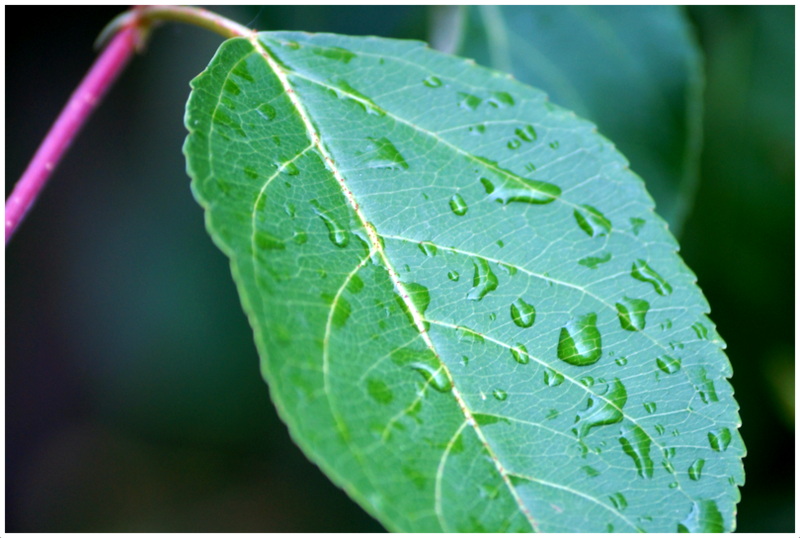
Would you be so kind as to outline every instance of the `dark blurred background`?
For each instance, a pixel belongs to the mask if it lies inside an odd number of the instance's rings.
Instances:
[[[181,149],[185,133],[182,122],[189,81],[206,66],[222,39],[197,28],[170,24],[155,31],[145,54],[133,61],[75,143],[6,251],[6,526],[8,532],[379,531],[383,528],[326,479],[295,447],[273,408],[258,369],[258,357],[225,260],[205,233],[201,210],[191,197]],[[681,239],[682,253],[712,305],[711,316],[727,343],[748,453],[737,528],[744,532],[792,532],[794,525],[794,7],[697,7],[688,10],[706,57],[705,139],[699,192]],[[123,10],[119,7],[30,7],[6,6],[6,196],[56,116],[96,56],[91,44],[106,22]],[[210,8],[259,30],[291,29],[425,39],[432,19],[426,7],[251,6]]]

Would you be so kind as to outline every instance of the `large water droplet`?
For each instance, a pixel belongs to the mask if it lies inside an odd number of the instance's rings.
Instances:
[[[564,376],[560,373],[556,371],[549,368],[546,368],[544,372],[544,381],[547,386],[552,387],[561,385],[564,381]]]
[[[557,352],[559,358],[565,362],[577,366],[586,366],[596,363],[602,355],[601,340],[601,335],[596,325],[597,317],[595,313],[590,313],[571,320],[566,326],[561,329]]]
[[[672,374],[680,370],[681,366],[681,360],[671,357],[665,354],[664,356],[657,358],[656,362],[659,369],[667,374]]]
[[[731,433],[729,429],[725,427],[708,433],[708,437],[711,448],[716,451],[721,452],[726,450],[730,444],[732,439]]]
[[[507,393],[503,390],[499,389],[495,389],[493,392],[493,397],[499,401],[505,401],[508,397]]]
[[[526,347],[523,344],[519,343],[515,346],[510,349],[512,355],[515,361],[520,364],[526,364],[530,361],[530,357]]]
[[[705,500],[697,502],[693,502],[692,508],[688,516],[677,525],[677,532],[706,533],[713,533],[724,532],[724,520],[715,502],[711,500]]]
[[[349,243],[350,235],[348,231],[341,226],[329,215],[327,211],[323,210],[320,204],[315,200],[311,200],[311,203],[314,208],[315,213],[324,221],[329,233],[329,238],[334,245],[341,248],[346,247]]]
[[[436,245],[430,242],[426,241],[420,243],[419,246],[420,250],[428,257],[433,257],[437,255],[438,249]]]
[[[624,496],[621,492],[617,492],[609,497],[612,503],[617,510],[620,511],[624,509],[628,506],[628,502]]]
[[[408,365],[413,369],[422,375],[426,382],[430,384],[434,389],[440,392],[448,392],[452,387],[452,383],[445,373],[443,367],[434,367],[429,364],[420,362],[415,362]]]
[[[622,328],[629,331],[640,331],[644,329],[646,325],[646,315],[650,306],[647,301],[640,299],[632,299],[625,296],[620,302],[616,303],[620,323]]]
[[[496,188],[490,182],[481,180],[485,187],[491,198],[505,205],[514,202],[533,204],[547,204],[552,202],[561,195],[561,189],[554,184],[548,182],[528,179],[517,176],[513,176],[517,181],[507,181],[500,188]],[[492,189],[490,193],[487,182],[490,184]]]
[[[462,216],[467,213],[468,207],[462,196],[458,192],[450,198],[449,205],[453,213],[458,216]]]
[[[369,168],[397,170],[401,169],[406,170],[409,166],[395,145],[385,137],[378,138],[368,137],[370,143],[365,152],[360,154],[368,155],[368,161],[366,164]]]
[[[511,304],[510,313],[512,321],[518,326],[522,328],[529,328],[534,324],[536,312],[534,307],[526,302],[521,298],[519,298]]]
[[[691,465],[688,470],[688,472],[690,479],[697,481],[701,478],[703,468],[705,463],[705,459],[696,459]]]
[[[622,446],[625,453],[632,458],[637,469],[637,473],[640,477],[652,478],[653,474],[653,463],[650,457],[651,438],[640,427],[632,424],[626,424],[621,427],[619,441]]]
[[[662,276],[649,266],[645,260],[639,259],[633,263],[631,271],[631,276],[635,279],[652,284],[656,292],[660,295],[666,295],[672,293],[672,287]]]
[[[477,258],[473,262],[474,266],[473,287],[467,294],[467,299],[477,301],[481,300],[490,292],[496,289],[498,285],[498,280],[496,276],[493,272],[487,260],[483,258]]]
[[[592,429],[596,427],[618,423],[622,421],[623,417],[622,409],[627,401],[627,393],[625,388],[619,379],[614,379],[610,389],[606,397],[601,399],[595,395],[589,396],[587,408],[579,412],[575,420],[577,426],[571,430],[580,438],[584,438]]]
[[[589,205],[583,205],[576,208],[573,214],[579,227],[591,237],[606,235],[611,231],[612,226],[610,221],[598,210],[594,207]]]

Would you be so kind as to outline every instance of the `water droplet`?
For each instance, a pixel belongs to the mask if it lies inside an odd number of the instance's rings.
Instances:
[[[484,336],[476,331],[473,330],[466,327],[460,327],[458,330],[459,340],[479,344],[483,344],[485,340]]]
[[[293,239],[296,244],[301,245],[306,243],[308,239],[308,234],[304,231],[295,231]]]
[[[582,265],[591,269],[595,269],[601,264],[609,262],[612,258],[612,254],[609,252],[605,252],[598,256],[595,257],[591,256],[583,258],[578,261],[578,264]]]
[[[656,424],[654,428],[656,432],[659,436],[664,434],[665,430],[664,426],[660,424]]]
[[[295,205],[291,203],[287,203],[284,207],[285,213],[293,219],[296,215],[296,209]]]
[[[650,306],[647,301],[640,299],[631,299],[626,296],[619,302],[616,305],[620,322],[622,328],[629,331],[639,331],[644,330],[646,323],[646,315]]]
[[[716,392],[713,380],[708,378],[706,369],[703,367],[694,367],[687,370],[691,381],[700,396],[703,403],[708,404],[712,402],[716,402],[720,401]]]
[[[258,179],[259,176],[256,170],[252,167],[247,166],[242,170],[248,178],[253,179]],[[259,203],[262,204],[258,209],[263,209],[263,205],[264,201],[266,200],[266,196],[261,196],[259,199]]]
[[[656,402],[645,402],[643,405],[647,413],[653,413],[657,410],[657,406]]]
[[[672,374],[678,371],[681,367],[681,363],[680,359],[676,359],[667,355],[664,355],[656,360],[657,365],[660,370],[667,374]]]
[[[232,79],[228,78],[225,82],[222,90],[233,95],[240,95],[241,91],[240,87]]]
[[[601,335],[596,326],[597,317],[595,313],[590,313],[573,319],[560,331],[557,353],[561,360],[575,366],[586,366],[596,363],[602,355],[601,340]]]
[[[606,235],[611,232],[612,224],[599,210],[592,206],[588,205],[580,205],[573,213],[575,219],[579,227],[587,234],[591,237]]]
[[[409,166],[395,145],[385,137],[378,138],[368,137],[370,143],[367,147],[365,152],[358,154],[363,155],[368,155],[368,161],[366,164],[369,168],[397,170],[401,169],[406,170]]]
[[[369,395],[377,402],[384,405],[391,403],[393,399],[393,393],[385,382],[376,378],[369,378],[367,381],[367,390]]]
[[[447,272],[447,275],[450,280],[455,282],[459,280],[460,276],[458,272],[454,270]]]
[[[521,148],[522,142],[518,139],[513,139],[507,143],[507,147],[512,150],[518,149],[520,146]]]
[[[706,533],[715,533],[724,532],[724,520],[715,502],[711,500],[694,501],[692,507],[688,516],[677,525],[677,532]]]
[[[559,412],[555,409],[550,409],[545,418],[548,420],[552,420],[558,417],[559,416]]]
[[[592,387],[595,383],[595,381],[593,377],[589,376],[585,376],[581,378],[580,377],[579,382],[586,387]]]
[[[590,466],[587,465],[580,468],[590,477],[596,477],[600,475],[600,472],[598,471],[594,468]]]
[[[334,294],[322,293],[321,296],[326,303],[333,306],[332,318],[331,319],[334,326],[340,328],[345,325],[351,313],[351,307],[348,301],[343,297],[339,295],[338,300]]]
[[[482,99],[474,95],[466,93],[458,92],[458,106],[463,109],[475,111],[482,102]]]
[[[698,338],[703,340],[707,338],[708,334],[708,330],[701,322],[696,322],[691,326]]]
[[[594,395],[588,397],[588,404],[586,409],[579,412],[575,420],[577,426],[571,430],[580,438],[584,438],[592,429],[596,427],[618,423],[622,421],[623,417],[622,409],[627,401],[627,393],[625,388],[619,379],[614,379],[611,387],[606,397],[602,399]]]
[[[520,364],[526,364],[530,361],[530,357],[526,347],[522,343],[517,343],[516,346],[510,349],[512,355],[515,361]]]
[[[724,427],[714,431],[709,432],[708,435],[709,442],[712,449],[719,452],[726,450],[730,444],[732,439],[731,433],[729,429]]]
[[[247,62],[239,62],[233,70],[232,74],[237,76],[249,82],[254,82],[255,80],[250,73],[247,66]]]
[[[486,101],[495,108],[503,108],[515,105],[515,102],[513,98],[509,93],[505,92],[491,92],[491,97]]]
[[[483,176],[480,180],[480,181],[484,187],[486,194],[490,194],[494,192],[495,188],[494,184],[488,179],[484,177]]]
[[[469,133],[473,135],[479,135],[485,133],[487,127],[483,124],[477,124],[479,125],[469,126],[468,129]]]
[[[263,103],[258,106],[256,110],[259,115],[266,120],[269,121],[273,120],[277,114],[276,109],[268,103]]]
[[[549,146],[550,148],[555,150],[559,148],[560,144],[559,141],[554,141],[549,144]]]
[[[436,245],[430,242],[421,242],[419,245],[420,250],[428,257],[433,257],[437,255],[438,249]]]
[[[329,238],[334,245],[341,248],[346,247],[349,243],[350,236],[349,232],[338,224],[320,205],[316,200],[311,200],[311,203],[314,208],[315,213],[324,221],[329,233]]]
[[[413,282],[408,283],[403,283],[403,286],[408,294],[410,300],[421,315],[424,315],[430,303],[430,295],[427,287],[423,285]]]
[[[346,64],[350,62],[356,55],[350,51],[339,47],[327,47],[317,46],[311,48],[312,52],[315,54],[332,60],[339,61]]]
[[[255,243],[258,248],[264,250],[284,250],[285,246],[284,242],[276,237],[264,231],[257,231],[255,235]]]
[[[495,389],[493,392],[493,397],[499,401],[504,401],[506,400],[508,396],[506,392],[500,389]]]
[[[463,198],[459,193],[455,193],[451,198],[449,202],[450,207],[453,213],[458,216],[462,216],[467,213],[468,207]]]
[[[483,258],[477,258],[473,263],[474,267],[473,288],[468,292],[467,297],[470,300],[481,300],[490,292],[496,289],[498,285],[498,280],[496,276],[493,272],[487,260]]]
[[[522,328],[529,328],[534,324],[536,312],[534,307],[526,302],[521,298],[519,298],[511,304],[510,311],[512,321],[518,326]]]
[[[632,458],[637,469],[637,473],[640,477],[647,478],[652,478],[653,474],[653,463],[650,457],[651,438],[640,427],[632,424],[626,424],[621,427],[619,441],[622,446],[625,453]]]
[[[638,236],[639,232],[645,224],[647,222],[643,219],[639,218],[630,218],[630,221],[634,235]]]
[[[411,270],[410,266],[408,264],[404,264],[403,268],[404,272],[410,272]]]
[[[628,363],[628,359],[626,357],[622,356],[620,357],[618,357],[615,361],[616,364],[620,366],[624,366]]]
[[[525,142],[531,143],[537,139],[537,133],[535,129],[532,125],[527,125],[523,128],[519,128],[515,129],[515,135],[521,140]]]
[[[515,175],[516,182],[507,182],[500,188],[495,188],[493,184],[484,178],[480,179],[491,198],[505,205],[515,202],[534,204],[547,204],[552,202],[561,195],[561,189],[557,186],[549,182],[526,179]]]
[[[424,85],[430,88],[438,88],[442,86],[442,82],[437,76],[431,75],[423,80]]]
[[[640,259],[633,263],[631,271],[631,276],[635,279],[652,284],[656,292],[660,295],[666,295],[672,293],[672,287],[663,277],[649,266],[645,260]]]
[[[612,503],[617,510],[620,511],[624,509],[628,506],[628,502],[624,496],[621,492],[617,492],[609,497]]]
[[[284,166],[283,171],[289,175],[294,176],[299,175],[300,171],[297,165],[293,162],[287,162]]]
[[[373,102],[374,101],[359,91],[342,78],[336,75],[330,78],[330,83],[337,88],[331,91],[340,99],[346,100],[355,104],[361,108],[365,112],[372,115],[380,116],[384,116],[385,112]]]
[[[469,361],[470,360],[468,356],[464,355],[461,357],[462,365],[466,367],[468,365]]]
[[[496,243],[499,248],[503,248],[505,245],[504,241],[503,240],[500,240],[496,241]]]
[[[695,481],[700,480],[705,462],[705,459],[696,459],[691,465],[688,470],[689,478]]]
[[[562,384],[565,378],[562,374],[556,371],[549,368],[546,368],[544,372],[544,381],[546,385],[550,387],[554,387],[558,386]]]
[[[442,366],[437,368],[425,363],[415,362],[408,365],[413,369],[422,375],[426,382],[436,390],[440,392],[448,392],[452,387],[452,383],[446,375]]]

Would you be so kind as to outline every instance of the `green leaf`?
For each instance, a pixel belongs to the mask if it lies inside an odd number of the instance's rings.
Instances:
[[[660,531],[733,529],[744,450],[722,342],[705,314],[709,307],[676,251],[678,246],[655,213],[641,180],[629,171],[625,160],[591,124],[548,102],[544,94],[507,76],[428,49],[418,42],[281,32],[225,41],[206,70],[194,80],[185,121],[190,132],[185,148],[193,192],[206,211],[207,229],[228,257],[274,401],[297,443],[331,478],[392,531]]]
[[[609,137],[630,160],[632,169],[644,178],[658,210],[677,236],[691,207],[696,188],[702,132],[702,57],[682,8],[674,6],[489,6],[465,6],[460,25],[461,35],[456,50],[458,54],[476,59],[479,63],[513,73],[519,80],[545,90],[553,101],[596,123],[602,134]]]

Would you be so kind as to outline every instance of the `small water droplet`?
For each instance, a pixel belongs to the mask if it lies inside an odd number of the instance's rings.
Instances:
[[[490,194],[494,192],[495,188],[494,184],[488,179],[484,177],[483,176],[480,180],[480,181],[484,187],[486,194]]]
[[[612,503],[617,510],[620,511],[624,509],[628,506],[628,502],[624,496],[621,492],[617,492],[609,497]]]
[[[483,100],[477,96],[466,93],[458,92],[458,106],[463,109],[475,111],[483,101]]]
[[[559,148],[560,144],[559,141],[554,141],[549,144],[549,146],[550,148],[555,150]]]
[[[224,91],[233,95],[237,95],[241,94],[241,90],[239,86],[232,79],[228,78],[225,82],[223,86],[223,91]]]
[[[367,393],[377,402],[384,405],[391,403],[393,399],[393,393],[387,384],[382,380],[375,378],[369,378],[367,381]]]
[[[725,427],[708,433],[708,437],[711,448],[716,451],[721,452],[726,450],[730,444],[732,439],[731,433],[729,429]]]
[[[293,162],[289,162],[284,165],[283,171],[289,175],[294,176],[299,175],[300,171],[297,165]]]
[[[659,436],[664,434],[665,430],[664,426],[660,424],[656,424],[654,427],[654,428],[656,432]]]
[[[658,294],[663,296],[672,293],[672,287],[662,276],[649,266],[645,260],[639,259],[633,263],[631,271],[631,277],[640,281],[650,283]]]
[[[314,54],[333,60],[348,64],[356,55],[350,51],[339,47],[324,47],[319,46],[310,48]]]
[[[686,518],[677,525],[677,532],[708,533],[715,533],[724,532],[724,520],[715,502],[711,500],[694,501],[691,510]]]
[[[631,299],[626,296],[619,302],[615,304],[618,312],[618,317],[622,328],[629,331],[642,331],[646,326],[646,315],[650,306],[647,301],[640,299]]]
[[[534,324],[536,312],[534,307],[526,302],[521,298],[519,298],[511,304],[510,311],[511,318],[514,324],[522,328],[529,328]]]
[[[644,219],[638,218],[630,218],[630,221],[634,235],[638,236],[640,231],[646,222]]]
[[[437,255],[438,249],[436,245],[430,242],[425,241],[420,243],[419,247],[423,254],[428,257],[433,257]]]
[[[590,477],[596,477],[600,475],[600,474],[601,473],[591,466],[586,465],[580,468]]]
[[[516,346],[510,349],[512,356],[517,363],[522,364],[526,364],[529,362],[530,358],[529,354],[525,345],[517,342]]]
[[[564,376],[560,373],[547,367],[544,372],[544,381],[547,386],[551,387],[555,387],[561,385],[564,381]]]
[[[656,360],[657,365],[660,370],[667,374],[672,374],[680,370],[681,366],[681,362],[680,359],[676,359],[667,355],[664,355]]]
[[[688,474],[690,478],[695,481],[700,480],[705,462],[705,459],[696,459],[691,465],[688,470]]]
[[[359,154],[364,155],[368,155],[368,161],[366,164],[369,168],[397,170],[401,169],[408,170],[409,166],[395,145],[385,137],[378,138],[368,137],[367,139],[370,143],[367,147],[366,151]]]
[[[515,104],[513,97],[507,92],[491,92],[491,97],[486,101],[495,108],[505,108],[511,106]]]
[[[264,231],[257,231],[255,235],[255,243],[258,248],[264,250],[284,250],[285,246],[284,242],[276,237]]]
[[[504,241],[503,240],[500,240],[496,241],[496,243],[499,248],[503,248],[505,245]]]
[[[585,233],[591,237],[606,235],[611,232],[612,224],[599,210],[592,206],[588,205],[582,205],[573,211],[573,215],[578,225]]]
[[[622,356],[619,356],[615,361],[616,364],[620,366],[624,366],[628,363],[628,359],[626,357]]]
[[[609,262],[612,258],[612,254],[609,252],[605,252],[598,256],[591,256],[579,259],[577,263],[590,269],[596,269],[602,264]]]
[[[496,276],[493,272],[487,260],[483,258],[477,258],[473,263],[474,267],[473,288],[468,292],[467,297],[469,300],[478,301],[482,300],[488,293],[496,289],[498,285],[498,280]]]
[[[468,132],[473,135],[480,135],[486,132],[486,126],[483,124],[479,124],[477,125],[469,126],[468,128]]]
[[[447,273],[447,275],[450,280],[455,282],[459,280],[460,276],[458,272],[454,270],[452,270]]]
[[[322,293],[321,296],[326,303],[333,306],[332,319],[333,326],[341,328],[345,325],[351,313],[351,307],[348,301],[342,296],[337,297],[334,295],[326,293]]]
[[[258,179],[259,175],[256,170],[252,167],[247,166],[242,170],[248,178],[253,179]],[[261,202],[266,200],[266,196],[261,196],[258,202],[264,204]],[[258,209],[263,209],[263,205],[262,207]]]
[[[602,399],[594,395],[588,397],[588,404],[586,409],[578,413],[575,420],[577,426],[571,430],[581,439],[585,437],[592,429],[596,427],[618,423],[622,421],[623,417],[622,409],[627,401],[627,393],[625,387],[619,379],[614,379],[607,396]]]
[[[450,198],[449,205],[453,213],[458,216],[462,216],[466,214],[468,210],[468,207],[462,196],[458,192]]]
[[[273,120],[277,114],[276,109],[268,103],[263,103],[258,106],[256,110],[259,115],[266,120],[269,121]]]
[[[555,409],[550,409],[548,413],[546,414],[545,418],[548,420],[552,420],[558,417],[559,416],[559,412]]]
[[[308,234],[304,231],[297,231],[294,233],[294,237],[293,239],[296,244],[301,245],[306,243],[308,239]]]
[[[703,367],[693,367],[688,370],[688,374],[691,381],[700,396],[701,400],[706,404],[719,401],[715,388],[713,380],[708,378],[706,369]]]
[[[678,487],[678,485],[679,485],[677,481],[673,482],[672,482],[667,486],[671,489],[674,489]]]
[[[656,402],[645,402],[643,405],[646,411],[646,412],[651,414],[655,412],[657,410],[657,406]]]
[[[585,376],[581,378],[580,377],[579,382],[586,387],[592,387],[595,383],[595,381],[593,377],[589,376]]]
[[[446,375],[444,371],[443,367],[434,367],[429,364],[420,362],[415,362],[408,365],[413,369],[422,375],[426,382],[436,390],[440,392],[448,392],[452,387],[452,383]]]
[[[495,389],[493,392],[493,397],[499,401],[504,401],[506,400],[508,396],[506,392],[500,389]]]
[[[437,76],[431,75],[422,80],[424,85],[430,88],[438,88],[442,86],[442,82]]]
[[[346,247],[349,243],[350,236],[349,232],[338,224],[321,206],[316,200],[311,200],[311,203],[314,208],[315,213],[324,221],[329,233],[329,238],[334,245],[341,248]]]
[[[560,332],[557,353],[561,360],[575,366],[586,366],[596,363],[602,356],[601,335],[596,325],[597,317],[596,313],[591,313],[572,319]]]
[[[702,340],[707,339],[708,334],[708,330],[701,322],[696,322],[691,326],[698,338]]]
[[[488,317],[490,321],[495,321],[497,316],[498,315],[494,312],[491,312]]]
[[[518,149],[522,145],[522,141],[518,139],[513,139],[507,143],[507,147],[512,150]]]
[[[653,463],[650,457],[651,438],[640,427],[632,424],[626,424],[621,427],[619,441],[622,446],[625,453],[633,460],[637,470],[637,474],[643,478],[652,478],[653,474]]]

